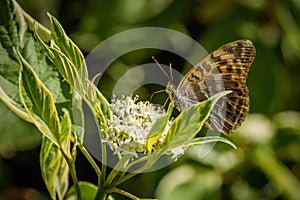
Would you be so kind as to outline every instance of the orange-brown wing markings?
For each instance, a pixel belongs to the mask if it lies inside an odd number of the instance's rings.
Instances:
[[[251,41],[247,40],[239,40],[227,44],[217,49],[212,52],[192,68],[184,77],[177,89],[179,96],[185,97],[185,101],[191,101],[192,103],[202,101],[220,92],[227,90],[231,90],[232,92],[222,99],[220,99],[212,111],[210,116],[205,124],[210,128],[220,131],[228,135],[233,130],[239,127],[244,120],[249,109],[249,103],[248,90],[246,84],[246,79],[251,65],[254,59],[256,53],[255,48]],[[186,103],[182,105],[190,105]]]

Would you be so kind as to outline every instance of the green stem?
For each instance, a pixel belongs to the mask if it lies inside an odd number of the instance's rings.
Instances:
[[[137,197],[132,194],[120,189],[116,188],[113,188],[107,191],[110,193],[114,193],[112,192],[117,193],[118,193],[128,197],[133,200],[137,200],[141,199]]]
[[[127,168],[125,167],[128,162],[129,161],[131,156],[129,155],[125,155],[117,164],[110,173],[105,182],[104,185],[106,188],[110,188],[116,177],[119,177],[117,176]]]
[[[98,189],[95,197],[94,200],[106,200],[108,196],[108,194],[104,189],[99,187]]]
[[[72,160],[71,163],[69,166],[71,176],[74,183],[76,193],[77,193],[78,200],[82,200],[82,197],[79,184],[76,173],[75,165]]]
[[[82,200],[82,197],[80,189],[79,182],[77,178],[75,163],[75,160],[76,158],[69,157],[67,153],[66,153],[62,147],[60,148],[62,153],[64,157],[67,162],[70,172],[70,174],[74,183],[75,190],[77,195],[78,200]]]
[[[138,174],[150,168],[161,156],[165,151],[166,153],[166,149],[153,153],[148,156],[143,157],[129,164],[128,165],[126,169],[123,171],[128,171],[129,168],[137,164],[146,160],[147,158],[147,161],[144,166],[129,174],[123,176],[114,182],[116,186],[137,175]]]
[[[118,181],[117,180],[115,184],[116,186],[122,183],[135,176],[139,174],[140,173],[132,173],[128,174],[124,176],[120,179]]]
[[[106,160],[106,147],[105,145],[101,145],[102,149],[102,175],[98,183],[98,188],[94,199],[96,200],[101,199],[105,200],[107,197],[107,193],[105,191],[104,187],[103,187],[105,182],[106,174],[106,164],[105,166]]]
[[[102,143],[101,147],[102,149],[102,169],[103,175],[102,175],[100,183],[102,184],[98,185],[100,188],[100,185],[103,185],[105,181],[106,175],[106,164],[105,166],[107,159],[106,145]]]
[[[125,156],[121,159],[110,173],[107,178],[102,184],[98,186],[98,189],[96,195],[94,199],[96,200],[101,199],[105,200],[107,196],[108,197],[109,192],[108,192],[110,188],[114,187],[113,185],[114,181],[119,174],[124,172],[122,171],[124,170],[127,163],[130,158],[130,155],[126,155],[128,156]]]
[[[100,185],[101,181],[102,173],[98,166],[94,160],[83,145],[82,144],[78,144],[78,147],[84,155],[93,168],[97,175],[98,179],[98,185]]]
[[[126,171],[119,171],[117,175],[115,177],[112,183],[111,182],[111,186],[116,187],[118,184],[119,186],[119,183],[122,179],[123,181],[124,176],[126,175]]]

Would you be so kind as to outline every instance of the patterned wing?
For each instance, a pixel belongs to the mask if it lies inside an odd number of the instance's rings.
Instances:
[[[233,92],[220,99],[214,107],[208,119],[204,124],[209,128],[227,134],[239,127],[244,120],[249,108],[248,101],[249,103],[248,90],[246,84],[247,75],[256,53],[255,48],[251,41],[247,40],[239,40],[227,44],[217,49],[212,52],[202,60],[187,73],[179,85],[176,92],[179,100],[180,109],[183,109],[196,102],[202,101],[224,90],[230,90]]]

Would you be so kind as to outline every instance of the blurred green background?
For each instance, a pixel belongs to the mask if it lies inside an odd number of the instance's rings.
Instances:
[[[251,68],[247,83],[250,95],[250,114],[241,128],[228,138],[239,147],[235,150],[223,144],[217,144],[212,152],[201,160],[195,149],[175,163],[161,170],[137,176],[123,184],[123,188],[140,197],[156,197],[163,200],[170,199],[176,200],[226,199],[246,200],[255,199],[300,199],[300,58],[300,0],[294,0],[168,0],[114,0],[110,1],[82,0],[24,0],[18,1],[24,10],[47,27],[49,23],[46,12],[53,14],[62,24],[67,33],[86,55],[102,41],[122,31],[134,28],[152,26],[174,29],[190,36],[201,44],[208,52],[228,42],[243,38],[252,39],[257,51],[257,56]],[[21,121],[1,104],[0,108],[5,118],[1,118],[0,137],[0,196],[8,196],[17,193],[30,197],[26,199],[39,198],[47,199],[47,193],[40,174],[38,158],[40,135],[32,126]],[[171,62],[173,67],[180,71],[187,71],[186,65],[183,60],[167,52],[146,49],[132,52],[123,56],[115,62],[104,75],[99,89],[108,97],[116,80],[130,68],[145,62],[153,62],[150,56],[155,55],[159,62],[167,65]],[[96,178],[83,157],[79,155],[78,164],[79,179],[96,182]],[[163,88],[156,85],[148,85],[135,92],[143,99],[149,99],[153,92]],[[160,93],[153,101],[163,103],[168,95]],[[117,195],[116,199],[126,199]],[[120,73],[115,73],[117,68]]]

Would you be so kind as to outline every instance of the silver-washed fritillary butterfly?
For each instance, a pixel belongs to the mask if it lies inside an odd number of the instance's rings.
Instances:
[[[223,133],[227,135],[240,126],[244,120],[249,109],[249,101],[248,90],[246,84],[247,75],[256,53],[255,48],[252,42],[248,40],[237,40],[224,45],[213,51],[192,68],[184,77],[177,88],[171,83],[168,84],[166,90],[174,104],[176,108],[180,111],[190,106],[191,105],[209,98],[210,97],[225,90],[231,90],[232,92],[219,100],[214,107],[204,124],[209,128]]]

